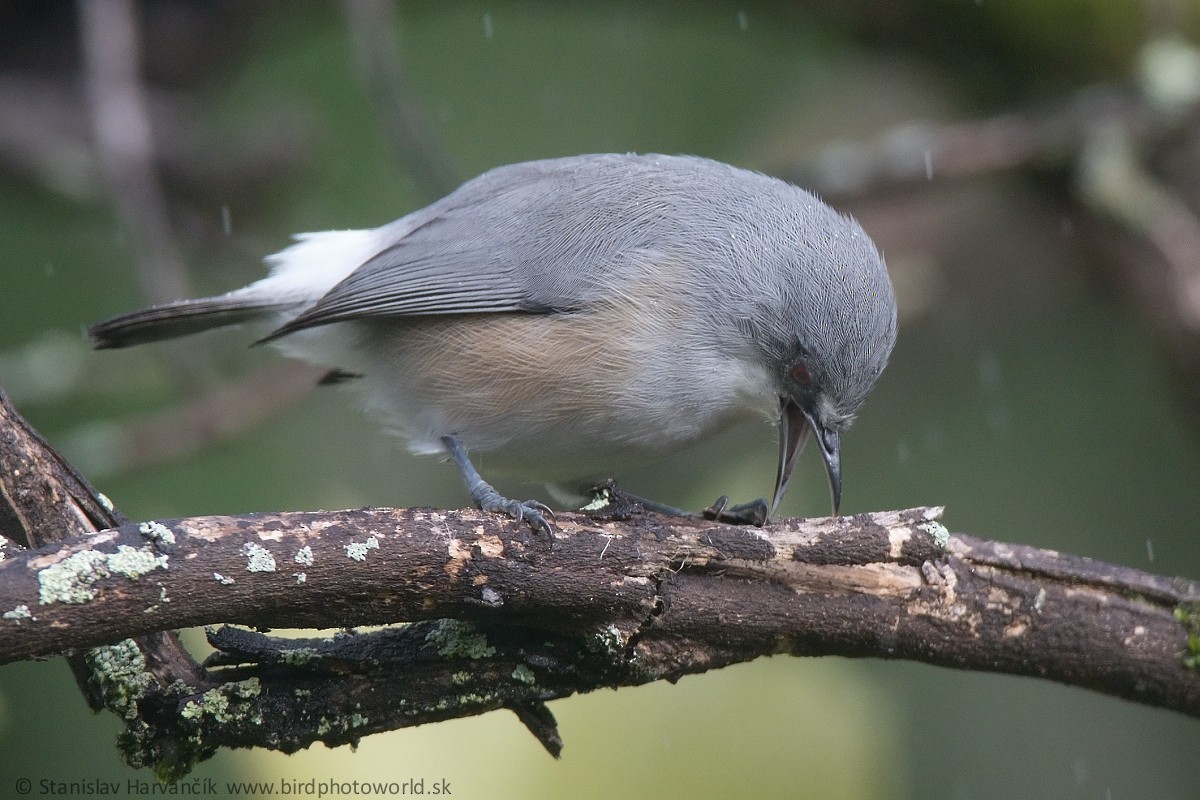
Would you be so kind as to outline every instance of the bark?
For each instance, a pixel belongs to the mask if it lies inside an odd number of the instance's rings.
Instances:
[[[84,658],[93,697],[123,716],[128,729],[120,744],[126,760],[175,778],[220,747],[261,746],[292,752],[319,740],[330,745],[354,742],[369,733],[510,708],[553,754],[563,746],[545,701],[595,689],[669,680],[770,654],[903,658],[954,667],[1043,677],[1200,717],[1200,679],[1195,670],[1198,584],[1072,556],[948,532],[936,507],[832,518],[778,520],[762,530],[623,510],[608,516],[560,514],[552,545],[520,524],[481,512],[402,509],[267,513],[131,523],[9,554],[0,567],[0,663],[65,653]],[[163,630],[235,622],[208,632],[216,653],[201,667],[182,648],[162,645]],[[301,640],[268,637],[261,628],[343,628],[339,633]],[[7,436],[3,444],[37,449],[41,440]],[[64,504],[53,492],[41,492],[38,504]],[[3,429],[20,424],[9,409]],[[354,632],[361,625],[386,625],[381,630]]]

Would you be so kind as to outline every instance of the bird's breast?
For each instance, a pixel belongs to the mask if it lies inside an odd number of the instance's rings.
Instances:
[[[440,452],[442,435],[452,434],[493,470],[543,480],[608,476],[622,467],[658,459],[745,418],[770,413],[775,403],[766,379],[753,365],[709,345],[685,321],[618,302],[585,312],[540,314],[489,314],[371,323],[369,337],[385,368],[367,379],[372,404],[385,413],[417,452]]]

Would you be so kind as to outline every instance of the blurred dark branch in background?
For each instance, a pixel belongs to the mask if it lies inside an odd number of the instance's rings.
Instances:
[[[358,77],[370,98],[386,139],[429,203],[455,190],[462,181],[413,92],[411,81],[401,59],[394,4],[385,0],[343,0],[342,4],[354,53]]]
[[[946,182],[1019,171],[1057,188],[1093,240],[1095,260],[1133,294],[1166,343],[1192,402],[1200,403],[1200,48],[1179,38],[1169,37],[1149,42],[1142,51],[1137,87],[1087,86],[1059,103],[974,121],[953,123],[910,122],[865,141],[837,142],[778,170],[777,174],[834,200],[861,197],[902,198],[915,191],[933,191]]]
[[[268,136],[254,135],[219,156],[203,152],[200,115],[182,95],[147,88],[141,77],[143,54],[139,6],[128,0],[101,2],[78,2],[83,81],[90,120],[81,119],[75,88],[46,79],[0,75],[0,158],[10,167],[78,200],[102,195],[114,210],[148,304],[193,296],[181,249],[175,240],[167,196],[158,175],[163,164],[193,184],[209,183],[207,194],[242,194],[245,180],[274,179],[303,155],[304,126],[270,111]],[[212,359],[200,340],[185,340],[164,344],[170,354],[162,360],[177,385],[192,399],[179,408],[149,417],[90,426],[71,437],[80,455],[95,472],[123,471],[174,459],[237,434],[280,413],[302,399],[321,374],[297,363],[271,367],[248,377],[238,386],[213,386]],[[400,58],[397,22],[390,3],[358,0],[342,4],[361,83],[399,160],[430,201],[455,189],[460,180],[419,106]],[[23,353],[1,354],[0,363],[22,364],[53,348],[64,364],[78,361],[57,342]],[[77,369],[77,385],[95,386]],[[49,383],[51,391],[63,391],[66,381]],[[46,382],[33,378],[31,396]]]
[[[208,130],[197,101],[179,92],[142,85],[143,98],[154,135],[153,156],[159,170],[178,190],[199,191],[207,196],[242,195],[257,185],[275,182],[304,156],[309,134],[303,116],[287,110],[265,109],[261,118],[239,132],[233,141],[218,141],[215,132]],[[86,105],[77,83],[42,74],[0,73],[0,167],[40,187],[81,202],[108,197]]]
[[[551,550],[522,524],[481,512],[410,509],[271,513],[128,523],[111,510],[6,402],[0,402],[0,513],[7,543],[0,570],[0,663],[67,653],[90,701],[119,713],[127,727],[119,746],[127,762],[176,778],[221,747],[257,746],[292,752],[318,741],[331,745],[353,743],[366,734],[509,708],[554,756],[563,746],[546,701],[582,692],[669,680],[773,654],[900,658],[953,667],[1047,678],[1200,717],[1200,585],[1083,558],[951,533],[940,523],[941,509],[924,508],[833,518],[777,520],[764,530],[635,512],[615,517],[561,514]],[[208,634],[217,651],[199,666],[166,629],[222,622],[254,627],[319,628],[404,624],[370,632],[296,641],[226,627]]]
[[[130,0],[78,1],[86,94],[91,112],[94,140],[109,198],[129,246],[143,294],[151,304],[194,296],[168,214],[168,203],[157,174],[153,132],[140,73],[142,53],[137,6]],[[110,465],[125,468],[172,459],[243,431],[258,422],[273,417],[299,400],[316,383],[315,370],[295,364],[272,368],[246,378],[239,387],[201,391],[212,383],[211,357],[200,339],[169,342],[165,365],[187,394],[201,396],[181,409],[106,430],[107,452],[120,455]]]
[[[167,202],[156,175],[153,134],[140,76],[142,47],[138,33],[137,6],[130,0],[109,0],[105,2],[78,1],[84,66],[83,75],[95,144],[110,201],[118,216],[124,234],[133,253],[137,276],[148,302],[160,303],[192,296],[186,270],[167,215]]]

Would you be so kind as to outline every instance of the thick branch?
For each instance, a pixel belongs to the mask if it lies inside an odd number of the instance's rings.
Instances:
[[[128,762],[176,777],[223,746],[263,746],[290,752],[318,741],[347,744],[369,733],[508,708],[556,755],[562,743],[545,701],[588,690],[669,680],[769,654],[872,656],[1042,677],[1200,716],[1200,678],[1194,669],[1200,644],[1200,585],[1081,558],[949,533],[939,522],[940,508],[823,519],[779,520],[763,530],[638,513],[621,519],[561,514],[551,550],[522,525],[489,514],[415,509],[263,514],[130,523],[78,538],[25,536],[41,523],[63,532],[63,517],[38,517],[31,509],[61,507],[71,528],[85,529],[108,514],[82,480],[0,399],[0,499],[13,540],[39,549],[8,548],[0,565],[0,663],[68,652],[92,702],[117,712],[126,723],[121,749]],[[256,627],[345,628],[354,625],[402,623],[382,630],[309,640],[279,639],[228,627],[209,633],[217,652],[202,669],[164,630],[221,621]],[[29,476],[59,488],[44,491]]]
[[[423,624],[318,644],[219,634],[215,641],[255,667],[237,667],[215,707],[225,709],[207,733],[223,744],[297,748],[318,739],[340,743],[377,730],[471,714],[598,688],[677,677],[769,654],[871,656],[1044,677],[1200,716],[1200,677],[1185,665],[1189,632],[1175,611],[1200,601],[1200,586],[1072,556],[946,534],[933,508],[843,518],[779,521],[764,531],[643,515],[622,522],[561,514],[552,551],[516,524],[476,512],[380,509],[194,518],[132,525],[11,558],[0,565],[0,608],[29,610],[8,616],[0,630],[0,662],[42,656],[169,628],[227,621],[258,627],[336,627],[427,620]],[[177,708],[200,726],[206,691],[215,683],[177,697]]]

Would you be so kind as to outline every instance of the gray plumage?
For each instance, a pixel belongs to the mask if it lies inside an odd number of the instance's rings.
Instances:
[[[515,164],[487,172],[431,205],[374,230],[311,234],[270,259],[271,276],[227,295],[152,307],[97,324],[88,331],[96,347],[118,347],[256,319],[273,323],[264,336],[290,353],[364,375],[369,398],[418,452],[446,452],[443,436],[454,436],[467,451],[489,453],[488,465],[554,481],[604,475],[626,463],[660,456],[751,415],[781,418],[783,442],[777,502],[809,427],[828,434],[821,448],[835,480],[837,436],[850,422],[886,364],[896,336],[895,302],[883,260],[860,226],[801,189],[775,179],[705,159],[678,156],[592,155]],[[786,443],[789,400],[798,412],[792,418],[791,445]]]

